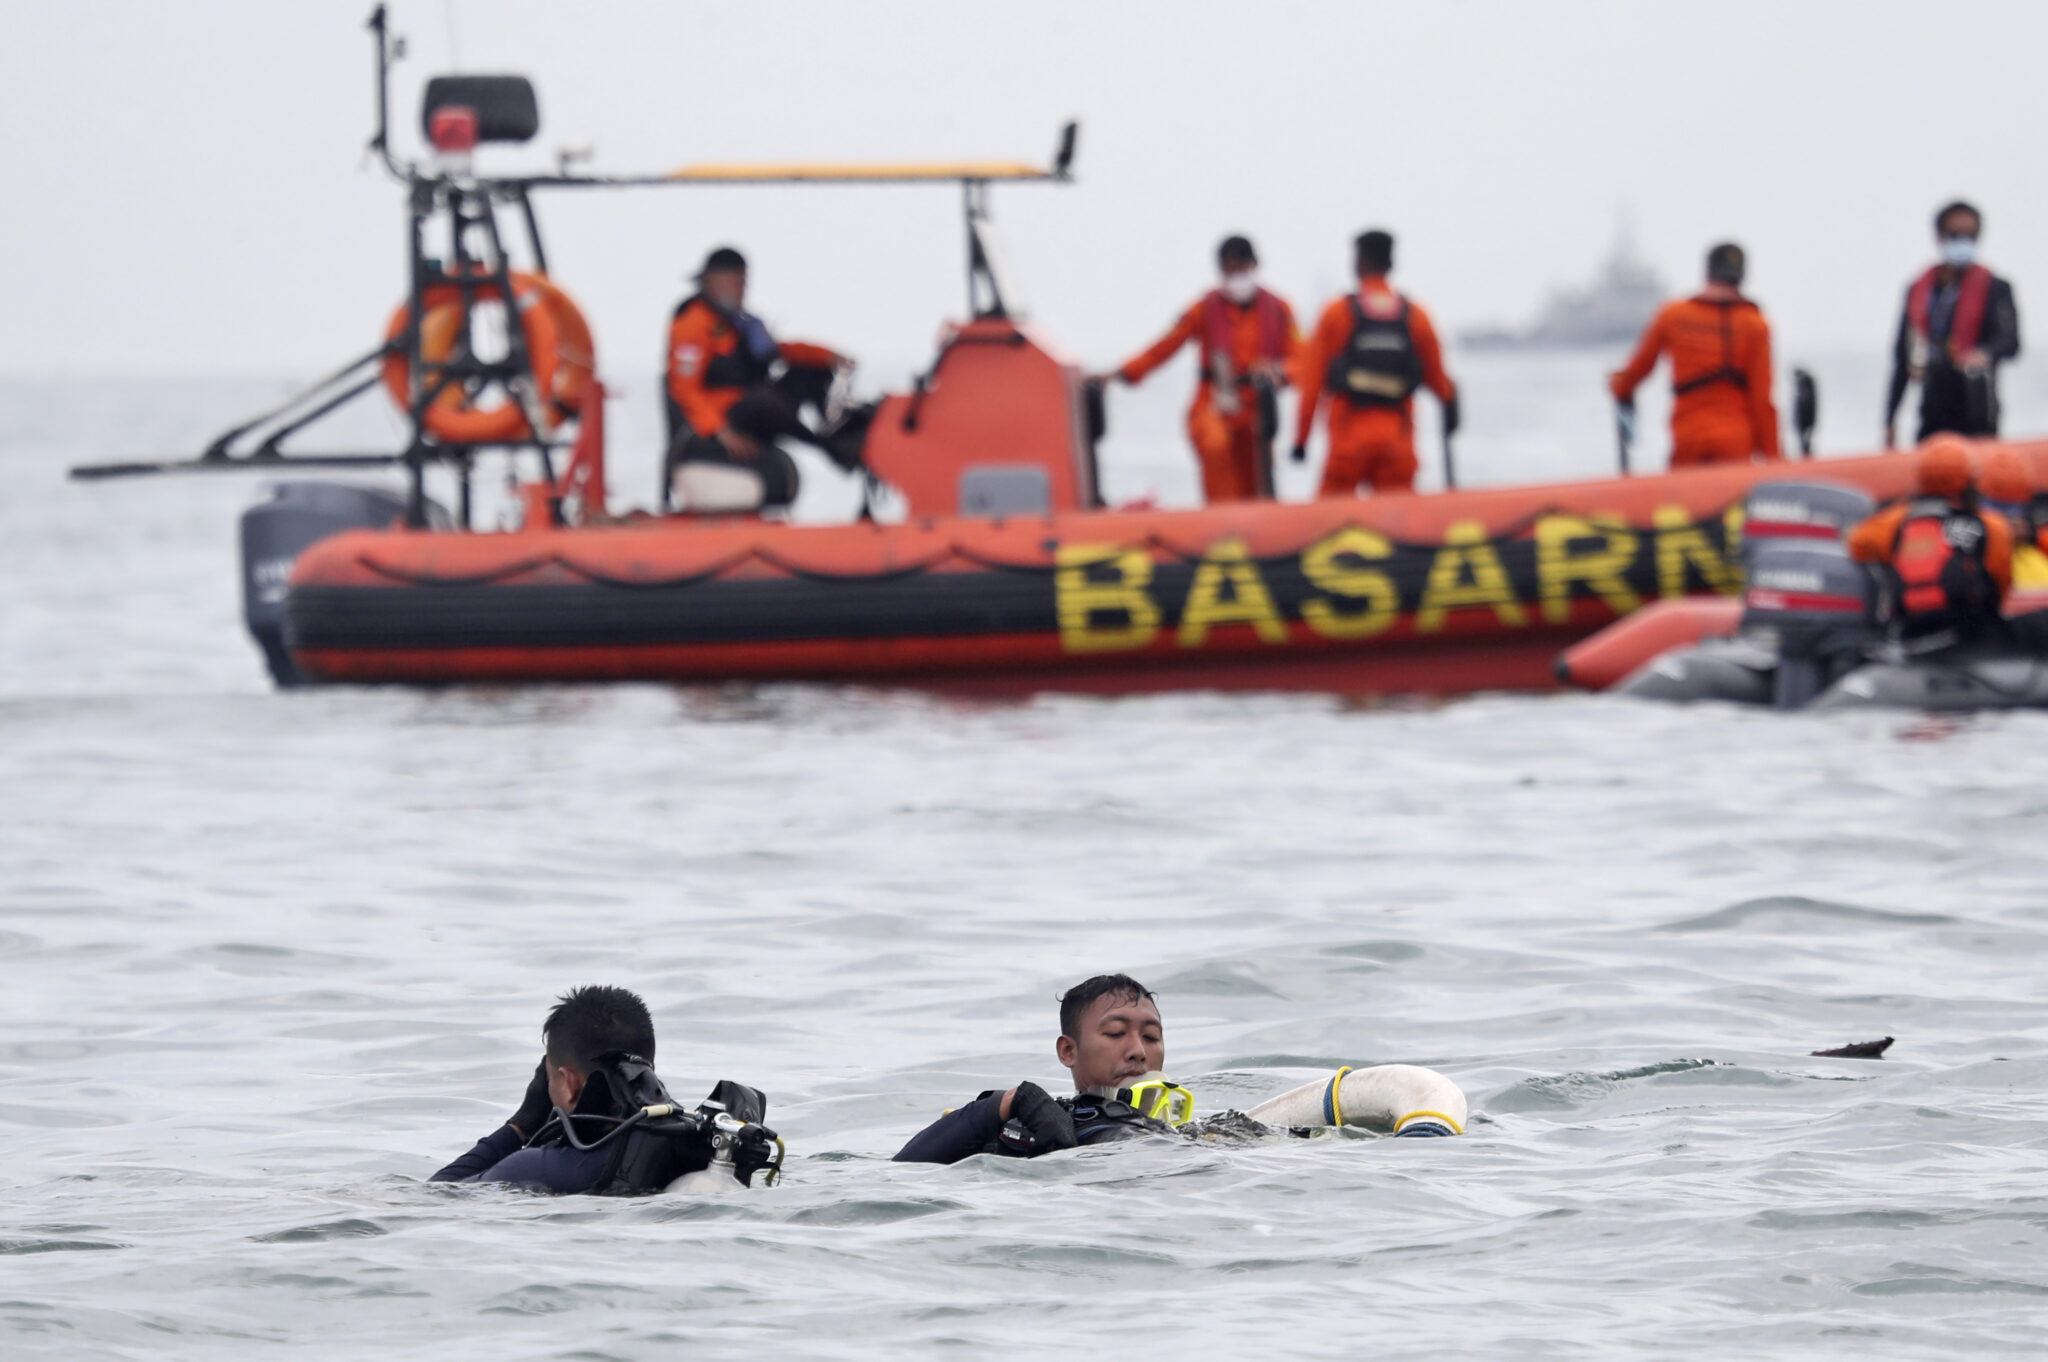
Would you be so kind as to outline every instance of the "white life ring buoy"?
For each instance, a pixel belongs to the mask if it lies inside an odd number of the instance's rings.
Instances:
[[[1328,1077],[1299,1086],[1253,1107],[1245,1114],[1266,1125],[1285,1127],[1323,1127],[1347,1125],[1409,1135],[1436,1134],[1463,1135],[1468,1115],[1467,1099],[1455,1083],[1435,1071],[1412,1065],[1388,1064],[1359,1069],[1341,1068]]]

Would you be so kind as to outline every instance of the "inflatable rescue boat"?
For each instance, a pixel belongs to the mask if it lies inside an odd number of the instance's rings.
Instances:
[[[188,471],[400,468],[410,481],[402,496],[332,482],[286,481],[242,520],[244,617],[279,683],[819,679],[1014,691],[1050,686],[1107,692],[1201,686],[1435,693],[1553,687],[1555,652],[1650,603],[1729,597],[1743,586],[1738,552],[1745,496],[1783,469],[1737,467],[1559,485],[1183,510],[1105,507],[1095,469],[1101,394],[1049,340],[1016,319],[989,221],[991,184],[1070,181],[1076,130],[1068,124],[1050,164],[698,165],[655,175],[587,174],[563,165],[519,174],[480,175],[472,157],[481,143],[525,144],[540,127],[535,90],[523,76],[465,75],[429,79],[419,109],[426,154],[401,162],[385,119],[396,42],[374,12],[378,125],[369,146],[406,192],[410,283],[374,348],[317,386],[221,434],[198,458],[77,467],[77,478]],[[615,513],[606,476],[603,390],[595,336],[548,266],[534,201],[538,195],[661,185],[959,184],[968,244],[968,312],[914,388],[859,409],[859,444],[832,444],[872,494],[857,523],[802,527],[771,519],[741,450],[722,463],[671,450],[654,502],[679,514]],[[405,413],[409,438],[399,450],[304,452],[283,445],[348,401],[383,388]],[[521,470],[519,529],[476,530],[470,482],[485,456]],[[1827,478],[1881,500],[1908,490],[1911,454],[1828,462]],[[447,509],[429,496],[429,471],[455,487]],[[2048,452],[2027,447],[2038,482],[2048,482]]]
[[[1085,505],[1086,451],[1056,440],[1032,446],[1000,431],[925,448],[885,403],[868,456],[876,475],[905,490],[912,510],[905,523],[800,527],[746,518],[665,517],[486,534],[388,524],[325,533],[297,556],[271,628],[298,677],[310,681],[825,679],[933,683],[976,689],[1306,688],[1368,693],[1550,688],[1557,649],[1654,601],[1736,592],[1743,501],[1765,468],[1711,469],[1604,482],[1292,504],[1250,503],[1196,510],[1112,510]],[[1828,473],[1883,497],[1903,492],[1911,476],[1910,454],[1830,463]],[[943,363],[926,408],[964,423],[998,420],[973,386],[948,384]],[[1076,393],[1078,377],[1023,333],[1022,344],[973,352],[1008,364],[1039,363]],[[252,512],[245,542],[295,508],[290,494]],[[1001,475],[1008,505],[965,504],[986,475]]]
[[[1748,499],[1747,536],[1739,554],[1746,578],[1740,597],[1659,602],[1605,629],[1558,657],[1559,678],[1579,686],[1647,699],[1681,702],[1712,700],[1789,710],[1894,707],[1949,711],[2048,706],[2048,631],[2039,627],[2048,608],[2048,560],[2030,545],[2015,552],[2015,588],[2006,601],[2008,637],[1961,646],[1939,638],[1910,645],[1890,636],[1885,626],[1887,603],[1880,574],[1848,557],[1842,535],[1876,509],[1875,501],[1854,485],[1803,479],[1762,481]],[[1975,450],[1980,468],[1992,445]]]

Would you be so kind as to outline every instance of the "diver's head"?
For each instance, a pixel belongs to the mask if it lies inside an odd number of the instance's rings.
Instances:
[[[560,997],[544,1022],[543,1031],[550,1099],[564,1111],[573,1109],[600,1056],[613,1051],[622,1051],[637,1055],[651,1064],[655,1058],[655,1038],[652,1020],[642,999],[629,990],[613,986],[594,985],[573,989]]]
[[[1072,1071],[1076,1092],[1119,1087],[1131,1080],[1164,1069],[1163,1023],[1152,992],[1126,974],[1103,974],[1087,980],[1067,992],[1061,999],[1061,1034],[1055,1047],[1058,1060]]]
[[[737,309],[743,306],[747,281],[747,261],[740,251],[728,246],[720,246],[709,253],[697,277],[700,290],[713,302],[725,308]]]
[[[1916,484],[1921,494],[1960,502],[1973,488],[1973,476],[1968,447],[1960,437],[1944,433],[1932,437],[1921,447],[1916,467]]]

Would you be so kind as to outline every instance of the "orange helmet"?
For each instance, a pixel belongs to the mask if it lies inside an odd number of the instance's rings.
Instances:
[[[1972,485],[1972,471],[1968,448],[1961,439],[1952,435],[1944,434],[1933,437],[1922,446],[1916,470],[1919,491],[1924,495],[1954,498],[1962,496]]]
[[[1987,500],[2010,505],[2021,505],[2031,501],[2033,490],[2028,469],[2018,453],[2009,447],[2001,446],[1991,451],[1979,482],[1980,491]]]

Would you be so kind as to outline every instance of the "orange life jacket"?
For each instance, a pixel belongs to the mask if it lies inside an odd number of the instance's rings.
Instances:
[[[1942,498],[1929,497],[1912,503],[1895,536],[1890,562],[1898,578],[1900,606],[1907,624],[1961,622],[1997,615],[2001,594],[1985,563],[1988,532],[1982,519],[1972,512],[1955,507]]]

